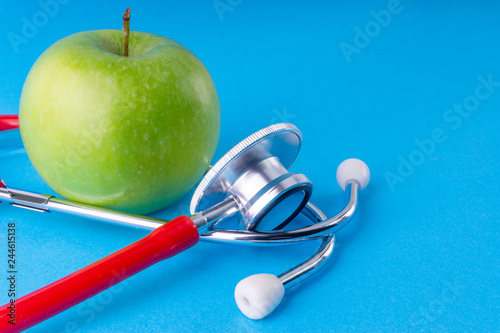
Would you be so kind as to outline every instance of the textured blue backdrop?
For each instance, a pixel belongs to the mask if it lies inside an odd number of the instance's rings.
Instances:
[[[354,4],[329,2],[212,0],[194,2],[41,0],[5,3],[0,14],[0,114],[17,113],[23,82],[32,64],[43,51],[58,39],[79,31],[121,27],[120,16],[127,6],[132,7],[131,29],[160,34],[174,39],[191,49],[211,72],[219,93],[222,110],[222,129],[216,159],[250,133],[275,122],[294,122],[304,134],[303,149],[291,171],[304,173],[316,184],[312,200],[330,216],[340,210],[344,197],[335,180],[336,166],[350,156],[364,159],[371,168],[372,181],[362,195],[358,219],[339,233],[335,258],[322,272],[288,293],[282,305],[264,321],[252,321],[239,313],[232,296],[235,283],[248,275],[262,272],[279,273],[306,257],[315,245],[266,249],[202,244],[177,257],[149,269],[108,291],[33,328],[29,332],[175,332],[198,331],[218,332],[349,331],[449,331],[490,332],[498,330],[499,306],[499,188],[500,34],[498,1],[482,1],[480,5],[465,1],[359,1]],[[18,290],[23,295],[72,272],[144,236],[146,233],[55,214],[38,214],[1,205],[0,272],[0,301],[6,303],[7,223],[15,220],[18,230]],[[1,153],[0,174],[12,187],[49,192],[24,155]],[[188,196],[160,214],[166,217],[187,213]]]

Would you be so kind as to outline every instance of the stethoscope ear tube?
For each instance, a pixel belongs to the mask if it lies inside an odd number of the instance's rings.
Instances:
[[[264,318],[272,312],[280,303],[284,295],[286,290],[299,283],[323,267],[334,252],[335,238],[334,234],[329,236],[325,236],[319,249],[313,256],[302,263],[277,276],[272,274],[256,274],[248,277],[240,281],[236,286],[234,295],[237,305],[242,313],[248,317],[255,320]]]

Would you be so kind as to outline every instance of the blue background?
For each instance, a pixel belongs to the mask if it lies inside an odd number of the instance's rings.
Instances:
[[[0,16],[0,114],[17,113],[23,83],[35,59],[56,40],[80,31],[121,27],[121,15],[127,6],[132,7],[131,29],[160,34],[174,39],[191,49],[204,63],[212,75],[221,100],[222,120],[220,140],[214,161],[244,137],[274,122],[293,122],[304,134],[303,148],[291,171],[304,173],[316,184],[312,200],[330,216],[342,209],[343,194],[336,184],[335,169],[342,160],[352,157],[363,159],[371,168],[371,184],[361,194],[361,206],[356,220],[337,234],[336,255],[323,271],[288,292],[279,308],[263,321],[252,321],[241,314],[234,303],[233,290],[238,281],[251,274],[264,272],[278,274],[307,257],[317,244],[274,248],[254,248],[202,243],[175,258],[156,265],[108,291],[31,329],[30,332],[171,332],[200,331],[215,332],[352,331],[453,331],[486,332],[498,331],[499,305],[499,191],[500,49],[499,2],[402,0],[383,25],[373,23],[380,12],[394,5],[391,1],[324,2],[321,1],[188,1],[67,1],[59,5],[24,43],[16,46],[8,39],[14,35],[22,36],[23,25],[43,16],[44,6],[34,1],[4,3]],[[17,223],[18,292],[24,295],[124,247],[146,233],[57,214],[39,214],[2,205],[1,210],[1,235],[5,235],[9,221]],[[0,174],[10,187],[52,193],[36,174],[24,154],[1,151]],[[6,283],[7,250],[6,237],[0,239],[1,302],[7,302]],[[189,196],[157,215],[169,218],[188,213]],[[462,116],[447,110],[464,104],[473,111]],[[441,133],[438,142],[430,143],[434,133]],[[480,80],[497,82],[487,87]],[[358,32],[369,30],[365,38]]]

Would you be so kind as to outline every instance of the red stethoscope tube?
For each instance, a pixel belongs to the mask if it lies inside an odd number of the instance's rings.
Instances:
[[[199,240],[199,235],[196,225],[189,217],[181,216],[156,229],[142,239],[82,269],[25,296],[15,300],[15,311],[11,311],[10,303],[3,305],[0,309],[0,332],[20,332],[78,304],[147,268],[148,267],[170,257],[174,256],[196,244]],[[0,131],[18,128],[18,117],[14,115],[0,115]],[[13,318],[15,325],[8,323]],[[5,186],[0,180],[0,188]]]
[[[156,263],[173,256],[195,245],[199,240],[199,233],[194,223],[189,217],[181,216],[156,229],[145,237],[126,247],[82,269],[27,295],[15,300],[15,326],[8,323],[10,311],[9,304],[4,304],[0,310],[0,332],[20,332],[80,303]]]
[[[18,116],[16,115],[0,115],[0,131],[15,129],[19,127],[19,123]]]

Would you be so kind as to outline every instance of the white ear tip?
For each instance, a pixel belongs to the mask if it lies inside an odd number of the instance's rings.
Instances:
[[[252,319],[262,319],[274,310],[278,306],[282,299],[285,291],[282,283],[279,278],[271,274],[257,274],[247,277],[239,282],[235,289],[235,299],[239,308],[243,314]]]
[[[337,169],[336,178],[337,176],[337,181],[342,190],[344,190],[349,182],[353,181],[357,182],[361,191],[368,185],[370,178],[370,171],[367,165],[362,161],[358,159],[351,158],[346,160],[341,163]]]

